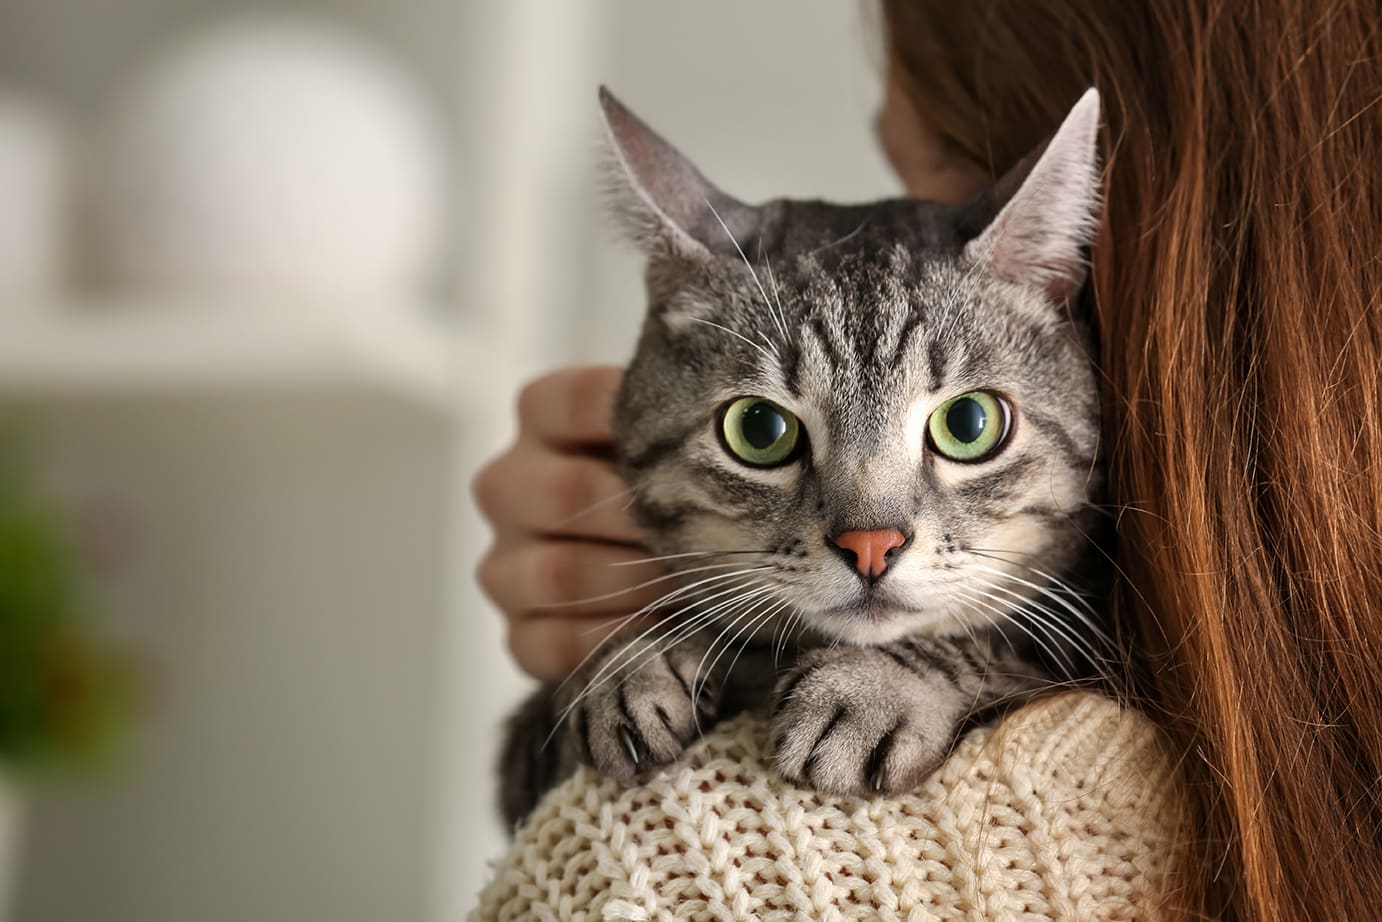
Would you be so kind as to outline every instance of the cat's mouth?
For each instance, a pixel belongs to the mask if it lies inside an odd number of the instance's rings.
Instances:
[[[941,620],[935,613],[928,613],[926,606],[899,599],[883,586],[876,584],[861,588],[856,599],[847,604],[817,611],[814,619],[823,634],[856,644],[873,644],[887,642]]]

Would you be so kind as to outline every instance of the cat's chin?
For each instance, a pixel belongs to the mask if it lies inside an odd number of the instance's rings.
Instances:
[[[874,598],[861,604],[842,608],[817,612],[810,619],[817,632],[826,638],[858,646],[868,646],[888,643],[909,635],[936,633],[952,622],[951,618],[932,614],[911,608],[884,603]]]

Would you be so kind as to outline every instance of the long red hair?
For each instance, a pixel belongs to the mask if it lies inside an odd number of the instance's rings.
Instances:
[[[1106,108],[1106,210],[1088,288],[1099,334],[1112,499],[1119,513],[1117,614],[1139,628],[1140,654],[1153,682],[1148,709],[1186,753],[1186,773],[1203,826],[1188,844],[1173,902],[1188,918],[1356,920],[1382,918],[1382,306],[1382,6],[1375,0],[1017,0],[882,0],[892,70],[923,120],[963,157],[999,175],[1049,133],[1086,86],[1100,88]]]

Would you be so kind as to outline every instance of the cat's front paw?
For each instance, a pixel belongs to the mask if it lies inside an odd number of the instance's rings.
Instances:
[[[644,771],[673,761],[714,719],[720,687],[717,676],[696,675],[702,659],[702,649],[691,643],[657,655],[626,649],[616,650],[575,677],[569,683],[563,728],[577,759],[609,777],[625,781]]]
[[[785,780],[832,794],[892,794],[912,790],[941,764],[949,752],[960,723],[960,693],[946,676],[888,652],[888,648],[838,648],[808,651],[776,688],[771,730],[776,767]]]

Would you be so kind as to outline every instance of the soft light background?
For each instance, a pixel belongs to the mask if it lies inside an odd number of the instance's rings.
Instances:
[[[153,692],[125,754],[106,772],[27,790],[12,919],[30,922],[457,920],[467,912],[505,840],[492,808],[497,723],[528,686],[505,657],[500,621],[472,587],[471,574],[487,536],[467,497],[470,473],[509,438],[514,390],[524,376],[554,364],[626,358],[641,314],[638,258],[620,242],[598,204],[596,84],[604,81],[729,190],[750,201],[783,193],[859,200],[893,191],[870,134],[879,89],[867,8],[853,3],[633,0],[306,0],[244,9],[307,12],[358,32],[407,74],[436,118],[444,181],[440,262],[426,284],[372,310],[188,303],[191,298],[125,289],[93,267],[89,212],[77,202],[69,285],[0,302],[0,424],[20,427],[41,460],[41,474],[88,541],[106,549],[89,573],[89,605],[104,630],[139,653]],[[64,116],[73,185],[88,196],[111,115],[143,64],[173,44],[243,9],[235,0],[5,0],[0,6],[0,89],[34,92]]]

